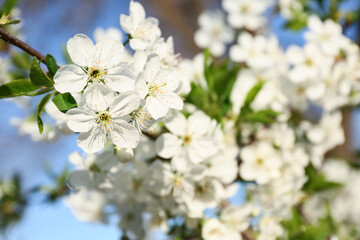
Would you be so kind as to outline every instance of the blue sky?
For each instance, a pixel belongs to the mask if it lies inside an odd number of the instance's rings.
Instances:
[[[25,186],[32,186],[38,183],[50,182],[43,172],[43,161],[49,161],[53,166],[55,170],[60,171],[64,166],[69,165],[67,157],[71,152],[79,150],[76,144],[76,136],[66,137],[55,145],[31,142],[29,137],[19,136],[16,129],[8,124],[10,118],[16,116],[23,116],[27,115],[10,102],[1,100],[0,105],[1,114],[0,121],[0,163],[0,178],[10,176],[16,171],[20,171],[24,178]],[[106,226],[101,224],[90,224],[78,222],[72,214],[69,208],[65,206],[61,201],[54,205],[35,204],[27,210],[24,218],[19,225],[10,230],[8,240],[79,240],[118,239],[119,233],[115,225]],[[49,1],[44,11],[40,12],[33,16],[28,14],[24,20],[26,38],[28,43],[36,49],[45,54],[50,53],[57,59],[62,59],[61,46],[71,37],[77,33],[84,33],[91,36],[93,31],[97,26],[108,27],[112,26],[119,27],[119,14],[127,12],[128,0],[104,0],[95,17],[96,18],[89,26],[71,26],[59,23],[59,13],[67,10],[59,8],[65,6],[57,1]],[[282,30],[282,21],[276,17],[272,23],[272,27],[278,35],[283,46],[287,46],[291,43],[302,45],[304,40],[297,33],[293,33]],[[357,136],[360,130],[357,123],[353,132],[358,148],[360,142]],[[354,113],[354,122],[360,122],[360,114]],[[63,0],[70,8],[72,1],[68,0]],[[78,4],[82,1],[73,0]]]

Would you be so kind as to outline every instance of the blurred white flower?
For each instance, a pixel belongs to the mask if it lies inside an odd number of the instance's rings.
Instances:
[[[230,25],[235,28],[241,28],[243,27],[250,30],[256,30],[261,27],[263,27],[266,23],[266,18],[263,16],[266,10],[270,5],[272,1],[266,0],[222,0],[222,6],[227,13],[228,11],[228,21]]]
[[[268,182],[272,179],[280,176],[281,159],[277,152],[268,142],[262,141],[263,142],[258,142],[254,145],[247,146],[242,149],[240,154],[242,162],[240,169],[240,176],[248,181],[255,181],[259,184],[264,184]]]
[[[201,111],[195,111],[187,120],[181,112],[174,112],[172,117],[168,119],[165,123],[166,128],[171,132],[169,133],[163,133],[156,141],[156,148],[159,155],[164,158],[170,158],[176,156],[182,156],[179,160],[186,160],[192,163],[197,164],[209,157],[215,155],[219,150],[218,146],[211,135],[212,125],[212,120]],[[183,164],[188,164],[184,162]]]
[[[86,152],[91,153],[99,151],[103,149],[106,142],[109,138],[117,146],[120,148],[134,148],[137,146],[140,139],[140,135],[137,129],[132,125],[127,122],[126,117],[128,115],[137,109],[141,101],[135,92],[131,91],[123,93],[117,96],[112,90],[104,85],[94,84],[85,91],[82,101],[77,108],[71,109],[66,113],[68,118],[67,123],[69,128],[75,132],[80,132],[77,143]]]
[[[220,56],[224,54],[226,49],[226,44],[231,43],[234,38],[234,32],[231,28],[227,26],[225,22],[225,18],[224,14],[220,11],[207,11],[202,13],[198,19],[198,23],[200,27],[200,29],[196,31],[194,38],[196,44],[201,48],[209,48],[210,52],[215,56]]]
[[[105,29],[101,27],[97,27],[94,31],[93,35],[95,40],[95,42],[99,42],[101,40],[105,38],[112,38],[117,41],[122,42],[123,42],[123,34],[118,28],[112,27]]]
[[[80,221],[91,222],[97,222],[102,220],[102,213],[104,205],[107,203],[105,196],[101,193],[97,191],[92,191],[83,189],[75,193],[73,193],[69,196],[64,198],[64,202],[72,209],[74,214]]]
[[[146,14],[144,9],[142,5],[138,2],[130,1],[129,17],[123,14],[120,15],[120,22],[122,29],[130,35],[130,45],[132,49],[137,50],[143,50],[149,47],[156,39],[160,37],[161,32],[158,26],[158,19],[150,17],[146,18]]]

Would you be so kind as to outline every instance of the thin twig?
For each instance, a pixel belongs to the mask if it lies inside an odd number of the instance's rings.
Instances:
[[[245,231],[241,232],[242,237],[246,240],[254,240],[254,239],[251,233],[247,230],[248,231]]]
[[[43,61],[41,62],[45,62],[45,56],[41,54],[41,53],[34,49],[24,42],[11,34],[1,27],[0,28],[0,38],[12,45],[13,45],[23,50],[32,56],[36,57],[37,59]]]

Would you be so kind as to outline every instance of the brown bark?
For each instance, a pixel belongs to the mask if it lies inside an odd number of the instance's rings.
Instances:
[[[12,35],[4,29],[1,26],[0,29],[0,38],[12,45],[13,45],[23,50],[28,53],[32,56],[36,57],[38,60],[45,61],[45,56],[43,55],[39,52],[31,47],[27,44],[21,40]]]

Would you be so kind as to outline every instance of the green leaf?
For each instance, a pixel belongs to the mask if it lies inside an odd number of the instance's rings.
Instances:
[[[294,207],[292,209],[292,217],[291,219],[282,221],[282,223],[283,227],[287,230],[289,237],[290,240],[291,238],[291,236],[296,236],[301,228],[301,226],[305,223],[300,214],[298,210]]]
[[[243,116],[249,112],[251,112],[251,108],[250,106],[251,104],[255,99],[258,93],[259,93],[263,86],[265,82],[263,81],[259,81],[258,83],[253,86],[253,87],[248,93],[246,97],[243,105],[241,109],[240,115]]]
[[[16,24],[20,23],[20,20],[12,19],[10,19],[10,15],[5,15],[7,14],[3,15],[2,15],[0,19],[0,25],[3,26],[3,25]]]
[[[231,107],[230,95],[237,78],[238,72],[242,69],[239,65],[233,63],[228,59],[224,61],[219,65],[215,65],[214,60],[209,50],[205,50],[203,54],[204,54],[204,76],[206,81],[207,87],[206,89],[202,88],[200,85],[192,84],[191,92],[188,94],[187,99],[188,101],[196,106],[203,111],[212,118],[216,119],[220,123],[223,117],[227,115]]]
[[[26,79],[18,79],[20,80],[15,80],[5,84],[1,85],[0,86],[0,98],[8,98],[20,96],[29,94],[39,89],[39,87],[33,84],[30,80]]]
[[[210,52],[207,48],[204,52],[204,74],[208,87],[211,90],[209,91],[213,90],[214,81],[213,74],[214,62]]]
[[[327,239],[329,236],[335,233],[335,228],[330,214],[329,213],[323,218],[319,219],[318,223],[314,224],[310,224],[305,221],[297,208],[294,207],[292,210],[292,219],[286,220],[281,223],[286,230],[288,235],[286,239],[293,240],[323,240]]]
[[[77,104],[75,100],[71,95],[70,93],[66,93],[62,94],[59,94],[55,95],[55,96],[52,100],[57,107],[60,111],[65,113],[70,109],[77,107]]]
[[[213,90],[217,93],[218,97],[220,100],[220,102],[222,102],[230,96],[233,86],[236,81],[239,70],[240,71],[241,67],[230,62],[230,60],[225,60],[219,67],[215,67],[213,72],[214,84],[214,88]]]
[[[42,88],[34,92],[32,92],[25,95],[28,96],[36,96],[41,95],[45,93],[47,93],[54,90],[54,88],[52,87],[50,88]]]
[[[16,7],[16,6],[18,2],[18,0],[6,0],[2,5],[0,11],[0,15],[9,14],[10,14],[11,10],[15,7]]]
[[[325,176],[325,175],[319,172],[311,165],[308,165],[305,170],[308,177],[308,180],[304,185],[302,190],[311,194],[318,192],[332,189],[341,187],[343,185],[337,182],[329,181],[328,181]]]
[[[55,59],[52,55],[48,54],[46,56],[45,63],[51,75],[54,76],[58,69],[58,67]]]
[[[307,26],[307,20],[308,16],[306,13],[302,12],[294,12],[295,17],[291,19],[286,22],[284,26],[286,28],[295,31],[299,31]]]
[[[37,107],[37,121],[40,134],[42,134],[43,130],[43,122],[41,118],[41,115],[44,110],[45,107],[48,101],[49,101],[53,94],[50,93],[50,94],[45,95],[40,101]]]
[[[54,83],[51,79],[46,76],[46,75],[42,70],[40,66],[40,64],[34,56],[30,69],[30,79],[35,85],[40,86],[52,87]]]
[[[271,110],[273,109],[264,109],[266,110],[261,110],[257,112],[250,112],[246,114],[246,115],[242,117],[242,120],[246,122],[256,123],[271,124],[276,121],[276,117],[281,113]]]

